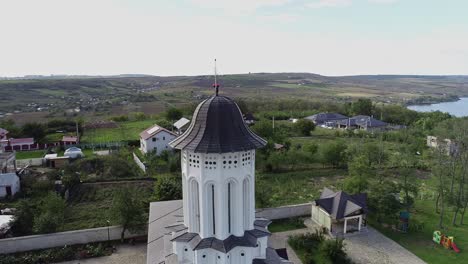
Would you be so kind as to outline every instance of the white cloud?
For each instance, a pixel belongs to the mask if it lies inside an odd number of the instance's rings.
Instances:
[[[16,0],[0,3],[0,30],[4,37],[0,42],[0,76],[11,76],[33,74],[101,74],[142,73],[160,75],[191,75],[212,73],[212,59],[217,57],[220,73],[271,72],[312,72],[329,75],[372,74],[460,74],[468,72],[468,33],[465,28],[448,30],[443,27],[436,32],[402,37],[391,36],[385,39],[370,35],[366,37],[338,32],[330,32],[325,35],[312,30],[301,33],[293,30],[279,30],[270,22],[263,24],[272,26],[259,26],[255,23],[247,24],[215,17],[197,17],[183,16],[149,8],[143,13],[134,13],[110,0],[83,0],[74,2],[59,0],[25,1]],[[283,17],[286,21],[293,18]]]
[[[260,8],[267,7],[277,6],[281,6],[293,1],[294,0],[190,0],[192,3],[204,8],[222,9],[229,13],[233,13],[252,12]]]
[[[310,3],[306,4],[307,7],[312,8],[317,8],[336,7],[344,7],[348,6],[352,4],[352,0],[317,0]]]
[[[311,2],[306,4],[306,7],[313,8],[319,8],[338,7],[346,7],[350,6],[355,3],[353,0],[315,0]],[[390,4],[398,2],[398,0],[367,0],[368,3],[375,4]]]
[[[367,1],[371,3],[382,4],[390,4],[398,2],[400,0],[369,0]]]

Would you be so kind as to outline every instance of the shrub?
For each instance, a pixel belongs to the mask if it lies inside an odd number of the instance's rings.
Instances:
[[[154,198],[159,201],[174,200],[181,199],[182,197],[182,185],[179,177],[169,175],[160,177],[155,183]]]

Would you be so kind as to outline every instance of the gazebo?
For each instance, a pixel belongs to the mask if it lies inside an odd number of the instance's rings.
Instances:
[[[356,231],[360,232],[365,223],[367,211],[367,194],[365,193],[350,195],[343,191],[335,192],[327,188],[324,188],[319,199],[312,202],[312,209],[311,216],[313,221],[329,230],[332,235],[344,234]]]

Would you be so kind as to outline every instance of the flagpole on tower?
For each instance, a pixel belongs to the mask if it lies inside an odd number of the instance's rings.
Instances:
[[[214,61],[215,66],[214,64],[214,73],[215,81],[213,85],[213,86],[215,89],[215,95],[218,96],[219,88],[219,84],[217,82],[217,67],[216,58]]]

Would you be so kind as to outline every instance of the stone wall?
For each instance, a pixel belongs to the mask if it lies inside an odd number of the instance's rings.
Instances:
[[[256,215],[257,217],[261,217],[272,220],[287,218],[297,217],[304,216],[310,216],[311,214],[311,203],[303,203],[305,204],[301,204],[285,206],[274,208],[269,208],[257,209],[256,211]]]
[[[106,241],[108,240],[108,229],[109,231],[109,236],[110,240],[116,240],[120,239],[122,228],[119,226],[112,226],[108,228],[106,227],[97,228],[55,233],[49,234],[18,237],[12,238],[0,239],[0,254],[3,254],[41,249],[57,247],[61,247],[67,245],[83,244],[95,242]],[[126,232],[125,238],[129,238],[144,235],[146,235],[146,230],[140,234],[131,234]]]
[[[49,234],[28,236],[2,239],[0,239],[0,254],[3,254],[41,249],[65,246],[66,245],[83,244],[108,240],[108,227],[100,227],[102,228],[97,228],[55,233]],[[272,220],[296,217],[305,216],[310,216],[311,212],[311,203],[304,203],[306,204],[301,204],[272,208],[256,209],[256,217],[262,217]],[[117,226],[111,226],[109,229],[110,240],[116,240],[120,239],[121,227]],[[131,234],[127,232],[125,237],[129,238],[148,234],[146,230],[140,234]]]

